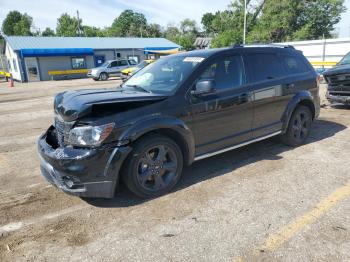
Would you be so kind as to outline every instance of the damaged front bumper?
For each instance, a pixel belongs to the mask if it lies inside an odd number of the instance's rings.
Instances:
[[[41,170],[42,175],[52,184],[66,193],[81,197],[110,198],[114,197],[116,186],[118,183],[120,170],[123,162],[131,150],[129,146],[117,147],[85,148],[76,148],[68,146],[62,147],[56,147],[52,141],[55,139],[50,131],[55,128],[52,126],[49,130],[40,137],[38,141],[38,148]]]

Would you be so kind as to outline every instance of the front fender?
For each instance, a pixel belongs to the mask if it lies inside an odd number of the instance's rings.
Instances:
[[[158,116],[156,117],[150,117],[138,121],[124,131],[119,137],[119,141],[130,141],[131,143],[135,141],[144,135],[148,133],[153,132],[171,131],[176,133],[176,137],[181,138],[183,146],[186,146],[186,151],[184,155],[185,161],[187,164],[191,164],[194,160],[195,150],[195,146],[194,137],[192,132],[188,126],[180,119],[168,116]]]
[[[290,100],[284,113],[281,120],[283,124],[282,127],[282,133],[285,133],[288,127],[288,124],[293,113],[295,109],[300,103],[304,102],[311,103],[315,112],[318,110],[315,106],[315,99],[311,92],[304,90],[295,94],[293,98]]]

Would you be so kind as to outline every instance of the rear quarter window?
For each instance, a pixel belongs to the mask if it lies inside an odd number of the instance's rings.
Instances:
[[[282,60],[284,64],[286,70],[288,74],[297,74],[304,73],[310,71],[309,67],[306,64],[302,59],[296,56],[286,55],[282,55]]]
[[[249,69],[249,76],[250,82],[257,82],[275,79],[283,76],[283,71],[281,62],[279,58],[276,54],[270,53],[256,53],[252,54],[247,54],[246,57]]]

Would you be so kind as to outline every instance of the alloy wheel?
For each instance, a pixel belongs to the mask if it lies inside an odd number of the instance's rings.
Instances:
[[[296,115],[294,120],[292,128],[293,132],[293,137],[297,139],[302,140],[308,135],[309,129],[308,124],[310,119],[309,118],[308,114],[305,113],[305,112],[301,112],[297,115]]]
[[[172,181],[176,175],[178,164],[176,154],[173,149],[165,145],[158,145],[153,147],[146,150],[138,162],[137,171],[138,172],[137,177],[141,186],[147,190],[154,191],[158,191],[163,189],[167,187]]]

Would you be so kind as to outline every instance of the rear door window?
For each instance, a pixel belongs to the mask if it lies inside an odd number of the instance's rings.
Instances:
[[[296,74],[308,72],[309,70],[308,66],[298,57],[289,55],[282,55],[282,60],[288,74]]]
[[[247,63],[249,67],[250,78],[250,82],[257,82],[275,79],[283,76],[283,70],[282,65],[279,58],[276,54],[270,53],[255,53],[253,54],[247,54],[246,57]]]

